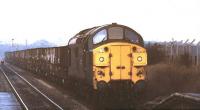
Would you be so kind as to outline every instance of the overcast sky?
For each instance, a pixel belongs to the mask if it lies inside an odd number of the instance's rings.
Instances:
[[[192,39],[195,38],[200,40],[200,0],[97,0],[30,0],[0,0],[0,40],[11,44],[11,39],[14,38],[15,43],[25,43],[26,38],[29,44],[33,42],[40,39],[45,39],[49,41],[59,45],[63,45],[67,44],[68,39],[83,29],[99,25],[109,24],[115,22],[131,27],[143,36],[144,40],[149,41],[158,41],[171,40],[173,36],[174,40],[185,40],[188,38]]]

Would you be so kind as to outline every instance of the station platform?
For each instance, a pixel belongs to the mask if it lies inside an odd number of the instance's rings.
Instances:
[[[168,96],[156,98],[155,100],[151,101],[146,104],[145,103],[145,107],[146,109],[144,110],[164,110],[162,109],[169,110],[187,110],[185,109],[190,110],[200,110],[200,94],[198,93],[174,93]]]
[[[15,96],[12,92],[0,92],[0,110],[22,110],[20,103],[18,101]]]

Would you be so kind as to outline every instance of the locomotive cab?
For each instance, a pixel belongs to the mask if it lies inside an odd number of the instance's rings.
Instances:
[[[89,47],[93,54],[93,85],[95,89],[100,89],[105,87],[111,85],[116,82],[122,82],[120,83],[128,82],[132,85],[143,82],[145,79],[145,73],[144,68],[147,64],[147,57],[146,50],[143,46],[143,40],[141,36],[133,30],[127,27],[115,24],[113,24],[105,28],[100,29],[95,33],[91,39],[93,44],[89,44]]]

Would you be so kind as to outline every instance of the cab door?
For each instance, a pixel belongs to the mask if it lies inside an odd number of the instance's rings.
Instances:
[[[131,61],[130,52],[131,54],[130,46],[126,46],[126,45],[124,46],[111,46],[111,50],[110,52],[111,56],[110,58],[111,68],[110,66],[111,72],[111,80],[124,80],[131,79]]]

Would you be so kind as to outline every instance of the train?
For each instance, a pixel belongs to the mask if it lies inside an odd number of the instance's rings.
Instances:
[[[12,64],[29,71],[33,73],[51,80],[52,81],[59,82],[65,84],[70,81],[87,85],[93,89],[99,91],[112,88],[114,86],[122,85],[123,86],[127,86],[131,88],[144,88],[146,84],[147,74],[145,68],[147,65],[147,52],[144,46],[144,42],[142,36],[134,30],[129,27],[115,23],[105,25],[92,27],[81,31],[69,40],[67,45],[58,47],[38,48],[7,52],[5,54],[5,61]]]

